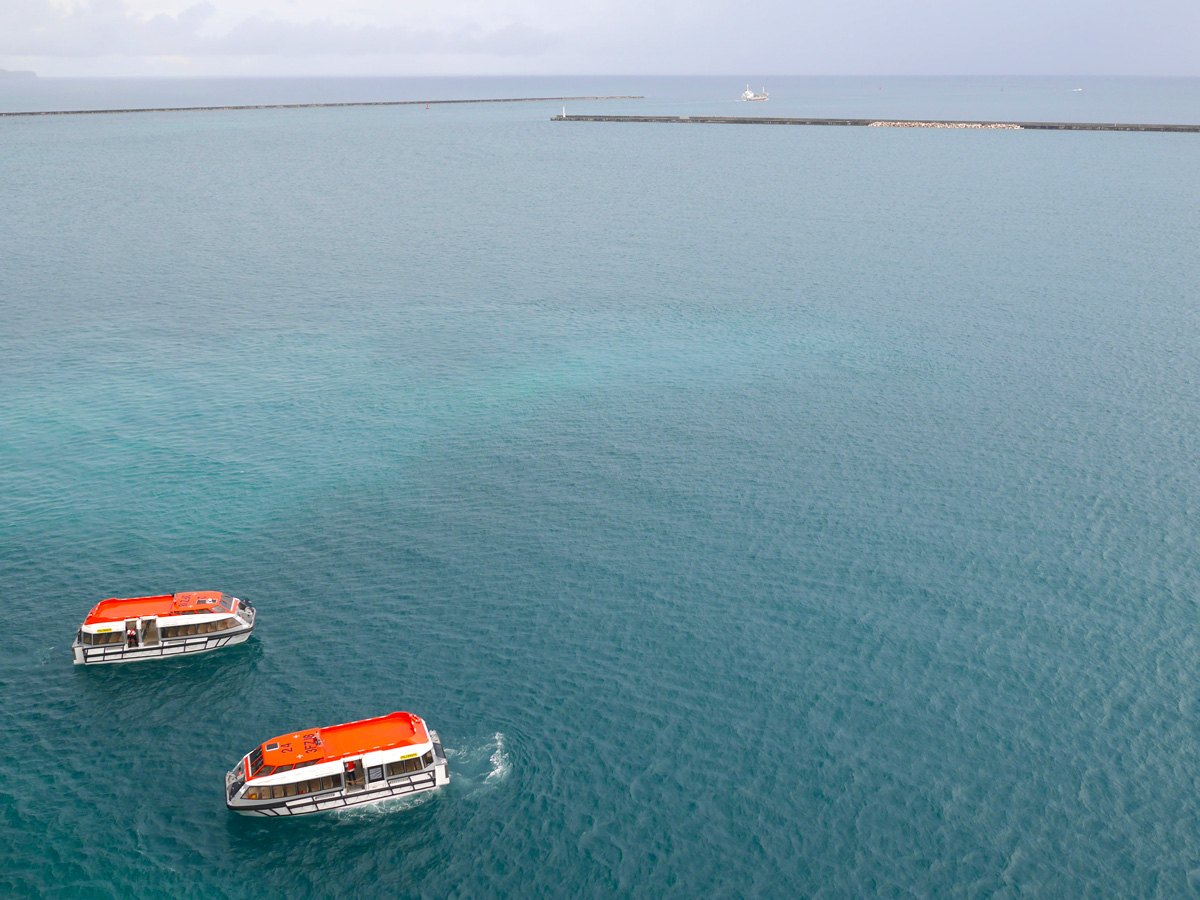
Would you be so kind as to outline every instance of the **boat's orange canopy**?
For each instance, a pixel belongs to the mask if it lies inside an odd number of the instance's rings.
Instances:
[[[398,747],[428,743],[430,739],[426,726],[418,716],[405,712],[395,712],[387,716],[316,729],[310,729],[276,737],[262,745],[263,767],[292,766],[303,762],[330,761]]]
[[[223,593],[218,591],[200,591],[158,596],[123,599],[106,599],[93,608],[84,622],[85,625],[151,616],[168,616],[186,611],[203,612],[212,611],[223,598]]]

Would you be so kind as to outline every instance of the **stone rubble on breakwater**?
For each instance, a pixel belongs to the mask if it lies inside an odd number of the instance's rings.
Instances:
[[[1023,130],[1021,125],[1009,123],[955,122],[927,121],[874,121],[869,123],[869,127],[914,128],[984,129]]]

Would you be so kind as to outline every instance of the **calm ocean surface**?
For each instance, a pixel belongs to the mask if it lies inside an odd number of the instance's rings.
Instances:
[[[1176,898],[1200,891],[1200,135],[556,124],[548,104],[0,119],[0,580],[8,607],[0,660],[0,895],[18,898],[862,898]],[[413,802],[281,822],[241,819],[223,808],[223,772],[267,736],[399,710],[426,716],[450,752],[451,785]],[[766,114],[1200,122],[1200,80],[778,79]],[[746,79],[445,79],[437,81],[2,83],[0,109],[633,92],[647,100],[568,105],[568,111],[755,112],[733,102]],[[85,611],[104,597],[212,588],[253,599],[261,622],[249,645],[197,659],[83,670],[71,666],[69,646]]]

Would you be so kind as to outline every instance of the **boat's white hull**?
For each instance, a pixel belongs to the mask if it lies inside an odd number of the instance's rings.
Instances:
[[[213,633],[166,640],[149,646],[130,647],[123,644],[114,644],[89,646],[76,642],[72,647],[74,665],[88,665],[124,663],[202,653],[245,642],[252,634],[255,626],[252,622],[248,627]]]
[[[243,816],[268,817],[286,817],[374,804],[390,799],[423,793],[447,784],[449,779],[447,763],[443,759],[430,769],[393,779],[385,783],[379,783],[352,793],[341,790],[292,797],[251,808],[234,806],[228,807]]]

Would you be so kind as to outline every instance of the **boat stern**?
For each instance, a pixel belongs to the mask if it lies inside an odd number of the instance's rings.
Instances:
[[[226,805],[228,809],[241,812],[244,806],[235,799],[246,782],[246,758],[244,757],[235,767],[226,774],[225,787]]]
[[[242,619],[248,626],[247,635],[253,632],[256,622],[257,610],[249,600],[238,598],[234,610],[234,615]]]
[[[448,765],[448,761],[437,732],[431,730],[429,731],[434,753],[434,762],[435,788],[448,784],[449,780]]]
[[[84,644],[82,638],[82,627],[77,632],[76,637],[71,646],[74,665],[81,665],[86,663]]]

